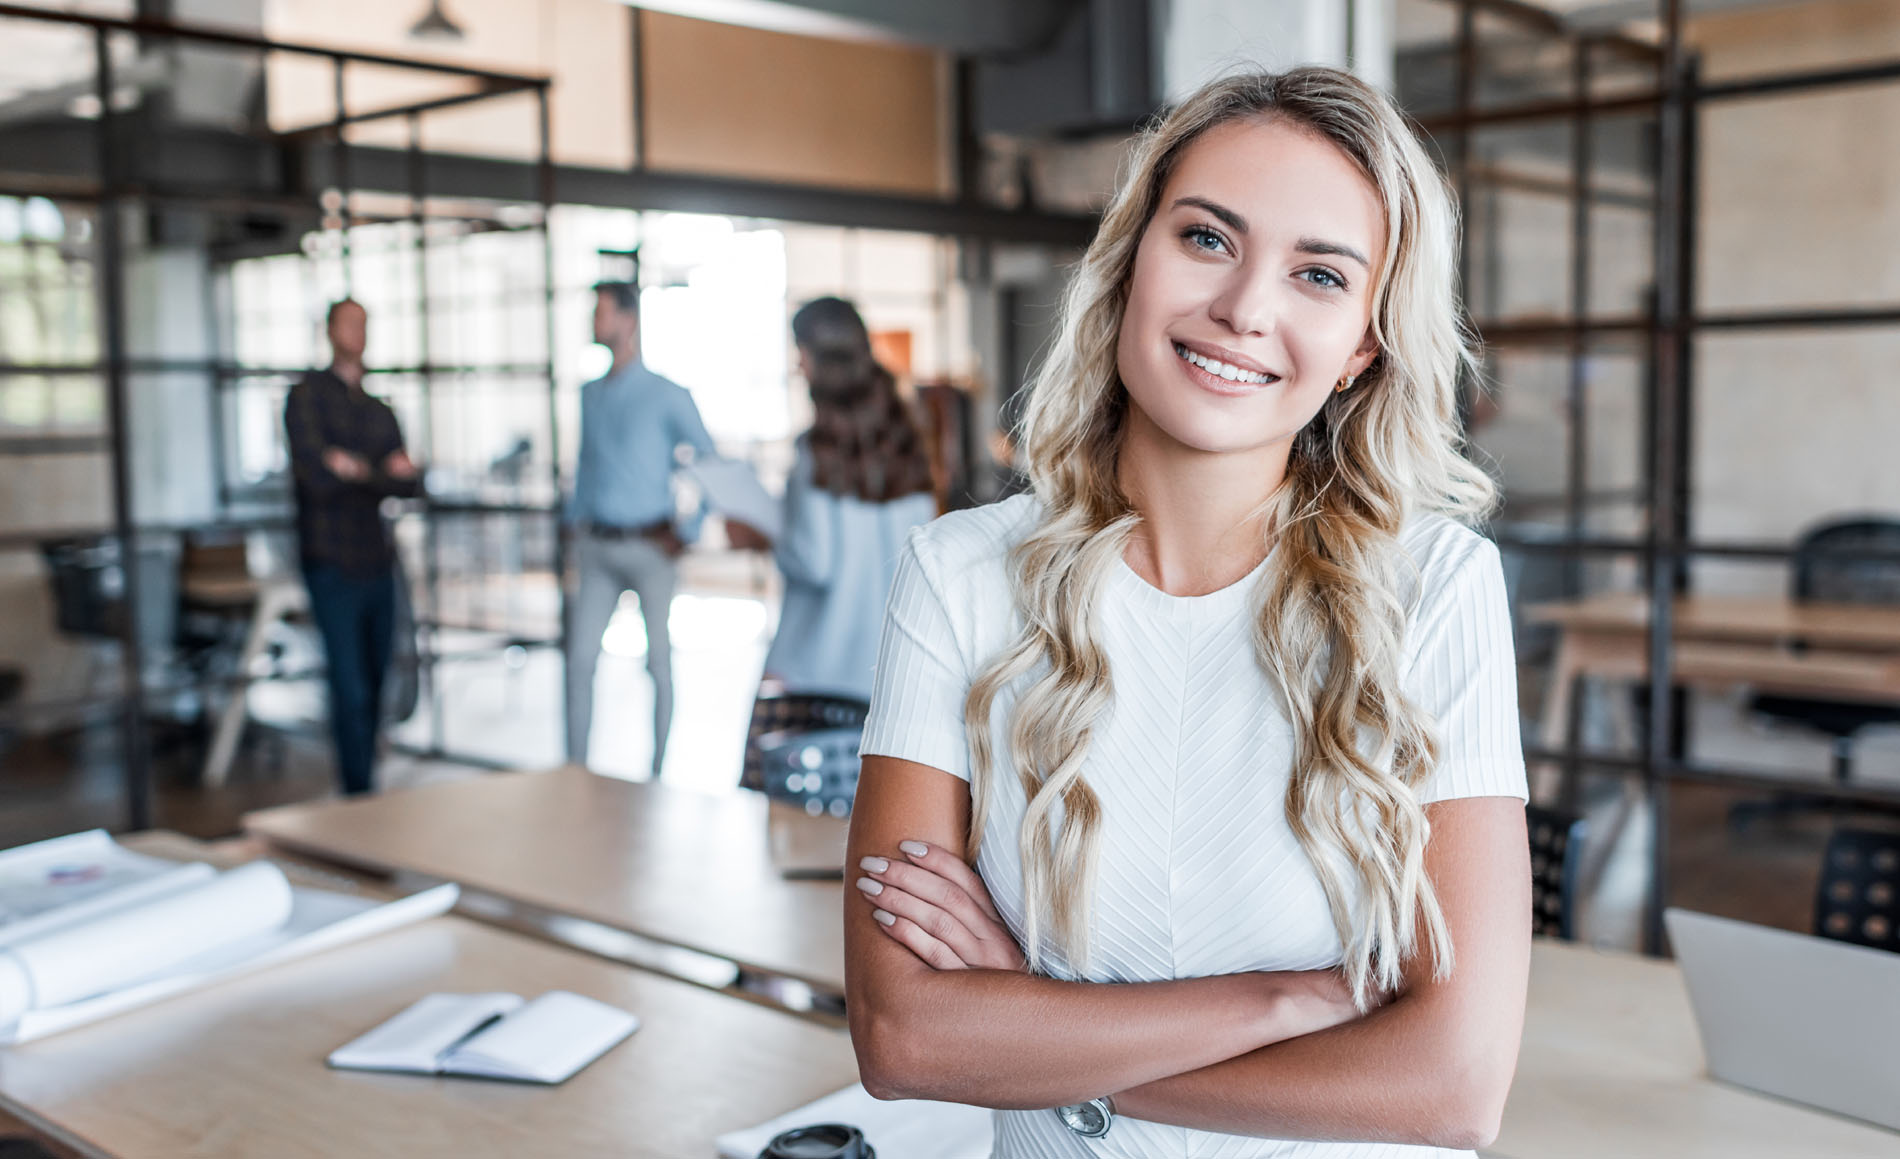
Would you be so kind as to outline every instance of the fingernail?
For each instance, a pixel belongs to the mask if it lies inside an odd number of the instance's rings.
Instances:
[[[894,915],[886,911],[879,909],[874,909],[873,914],[874,918],[881,924],[887,927],[894,925],[896,919]]]
[[[871,873],[882,873],[889,869],[889,864],[887,860],[879,857],[866,857],[861,859],[860,864],[861,869]]]
[[[881,883],[869,878],[860,878],[855,883],[858,889],[867,894],[874,895],[881,893],[884,887]]]
[[[928,848],[924,843],[913,841],[900,842],[899,850],[911,858],[919,858],[928,854]]]

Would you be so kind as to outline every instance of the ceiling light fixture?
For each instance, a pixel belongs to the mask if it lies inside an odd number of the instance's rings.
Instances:
[[[457,41],[465,38],[464,30],[450,19],[442,9],[442,0],[430,0],[428,11],[418,22],[411,27],[408,34],[411,39],[438,41]]]

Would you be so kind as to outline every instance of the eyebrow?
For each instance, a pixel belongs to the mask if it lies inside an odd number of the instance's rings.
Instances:
[[[1172,208],[1190,206],[1204,210],[1241,235],[1248,234],[1249,226],[1245,218],[1223,205],[1202,197],[1190,195],[1176,199]],[[1302,237],[1294,246],[1298,252],[1319,256],[1337,256],[1349,258],[1369,270],[1370,262],[1360,251],[1348,245],[1310,237]]]
[[[1297,251],[1318,256],[1323,255],[1339,256],[1352,259],[1368,270],[1370,265],[1366,257],[1353,247],[1343,244],[1308,237],[1299,239],[1295,247]]]

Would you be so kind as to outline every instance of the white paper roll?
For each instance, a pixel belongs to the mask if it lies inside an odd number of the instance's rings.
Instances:
[[[32,994],[32,985],[23,967],[9,955],[0,955],[0,1026],[11,1025],[31,1008]]]
[[[290,915],[292,900],[290,885],[276,866],[261,861],[227,872],[202,885],[107,914],[78,926],[56,931],[0,951],[0,963],[10,963],[22,973],[31,991],[22,1009],[45,1009],[114,990],[141,980],[205,952],[278,928]],[[7,1012],[11,971],[0,964],[0,1019],[10,1021],[24,1011]]]

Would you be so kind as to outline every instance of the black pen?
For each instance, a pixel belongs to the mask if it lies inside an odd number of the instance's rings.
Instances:
[[[482,1019],[439,1051],[434,1058],[437,1069],[456,1051],[475,1037],[505,1017],[505,1012],[495,1012]]]

